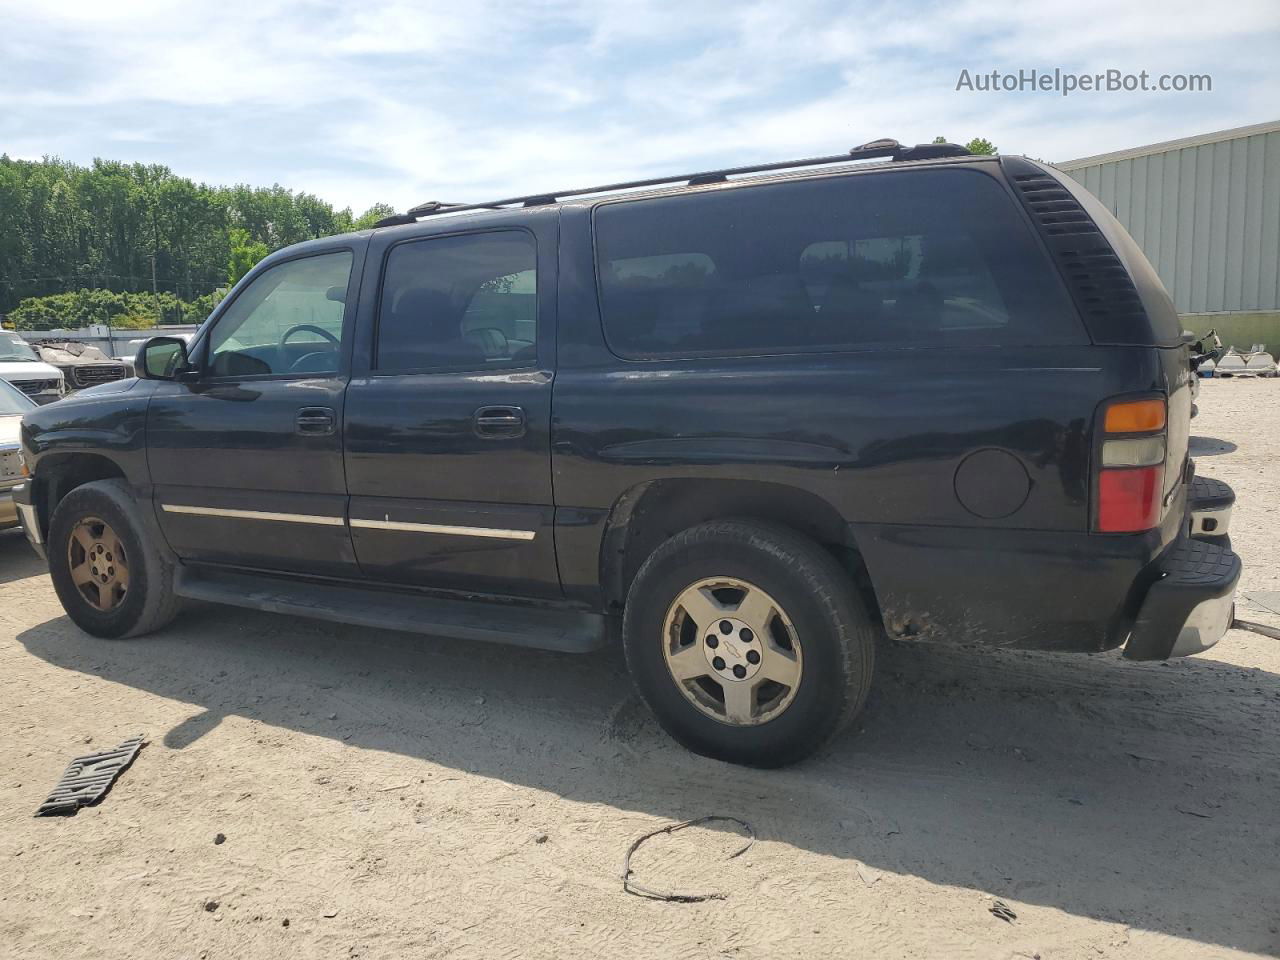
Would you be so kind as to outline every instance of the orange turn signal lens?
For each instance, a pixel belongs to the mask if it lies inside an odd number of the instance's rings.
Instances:
[[[1157,431],[1164,428],[1166,424],[1166,403],[1162,398],[1114,403],[1106,410],[1104,430],[1108,433],[1123,433]]]

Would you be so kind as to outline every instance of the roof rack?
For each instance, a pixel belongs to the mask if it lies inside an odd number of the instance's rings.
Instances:
[[[497,208],[519,205],[527,207],[552,204],[566,198],[682,182],[692,186],[724,182],[731,176],[878,158],[889,158],[895,161],[903,161],[967,155],[969,151],[964,146],[948,143],[923,144],[907,147],[892,139],[880,139],[861,145],[841,154],[729,168],[703,172],[668,176],[516,197],[488,202],[469,204],[432,201],[413,207],[406,213],[389,216],[377,222],[376,227],[413,223],[420,218],[438,214]]]

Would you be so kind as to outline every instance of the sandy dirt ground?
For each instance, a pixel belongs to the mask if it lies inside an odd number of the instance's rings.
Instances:
[[[18,533],[0,536],[0,956],[20,958],[273,958],[928,957],[1157,958],[1280,954],[1280,642],[1234,630],[1208,655],[1166,664],[1127,664],[1114,655],[1058,656],[907,645],[884,649],[874,697],[856,730],[811,762],[786,771],[753,772],[690,756],[667,740],[637,702],[617,655],[571,657],[382,633],[196,605],[160,635],[113,643],[85,637],[63,615],[44,572]],[[1280,626],[1280,382],[1208,382],[1193,430],[1200,471],[1229,481],[1239,493],[1232,538],[1245,563],[1240,614]],[[102,803],[67,819],[30,816],[73,756],[142,733],[150,742]],[[658,903],[623,894],[618,873],[630,840],[665,823],[714,813],[749,820],[760,839],[743,857],[726,859],[742,842],[732,830],[693,828],[645,845],[635,859],[638,881],[654,887],[723,892],[726,899],[694,904]],[[998,898],[1017,915],[1008,923],[989,912]]]

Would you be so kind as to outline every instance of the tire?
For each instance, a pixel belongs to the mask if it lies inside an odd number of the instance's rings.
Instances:
[[[853,721],[865,703],[873,671],[876,640],[880,632],[847,573],[821,546],[783,526],[746,520],[713,521],[678,533],[657,548],[641,567],[629,590],[624,612],[623,643],[628,667],[639,693],[663,728],[676,740],[694,753],[750,767],[781,767],[801,760],[820,748]],[[707,668],[707,676],[689,678]]]
[[[113,479],[92,482],[73,489],[56,507],[51,521],[47,547],[51,577],[56,592],[68,616],[85,632],[104,639],[139,636],[158,629],[174,619],[182,603],[174,592],[174,564],[166,549],[157,543],[125,481]],[[73,553],[77,559],[84,556],[86,539],[95,553],[100,546],[104,552],[87,563],[76,563],[73,573]],[[90,599],[96,593],[99,572],[105,578],[110,572],[111,582],[102,581],[104,593],[98,595],[100,606]],[[82,581],[91,562],[93,573],[88,584]],[[127,582],[120,584],[121,570]],[[123,565],[117,555],[123,552]]]

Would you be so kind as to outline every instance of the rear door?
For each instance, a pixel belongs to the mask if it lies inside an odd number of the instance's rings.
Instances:
[[[383,231],[373,238],[362,301],[360,346],[346,401],[344,440],[352,540],[361,570],[368,576],[389,582],[514,596],[553,597],[561,594],[554,553],[549,434],[553,370],[557,217],[550,209],[489,219],[484,227],[413,236],[402,230]]]

